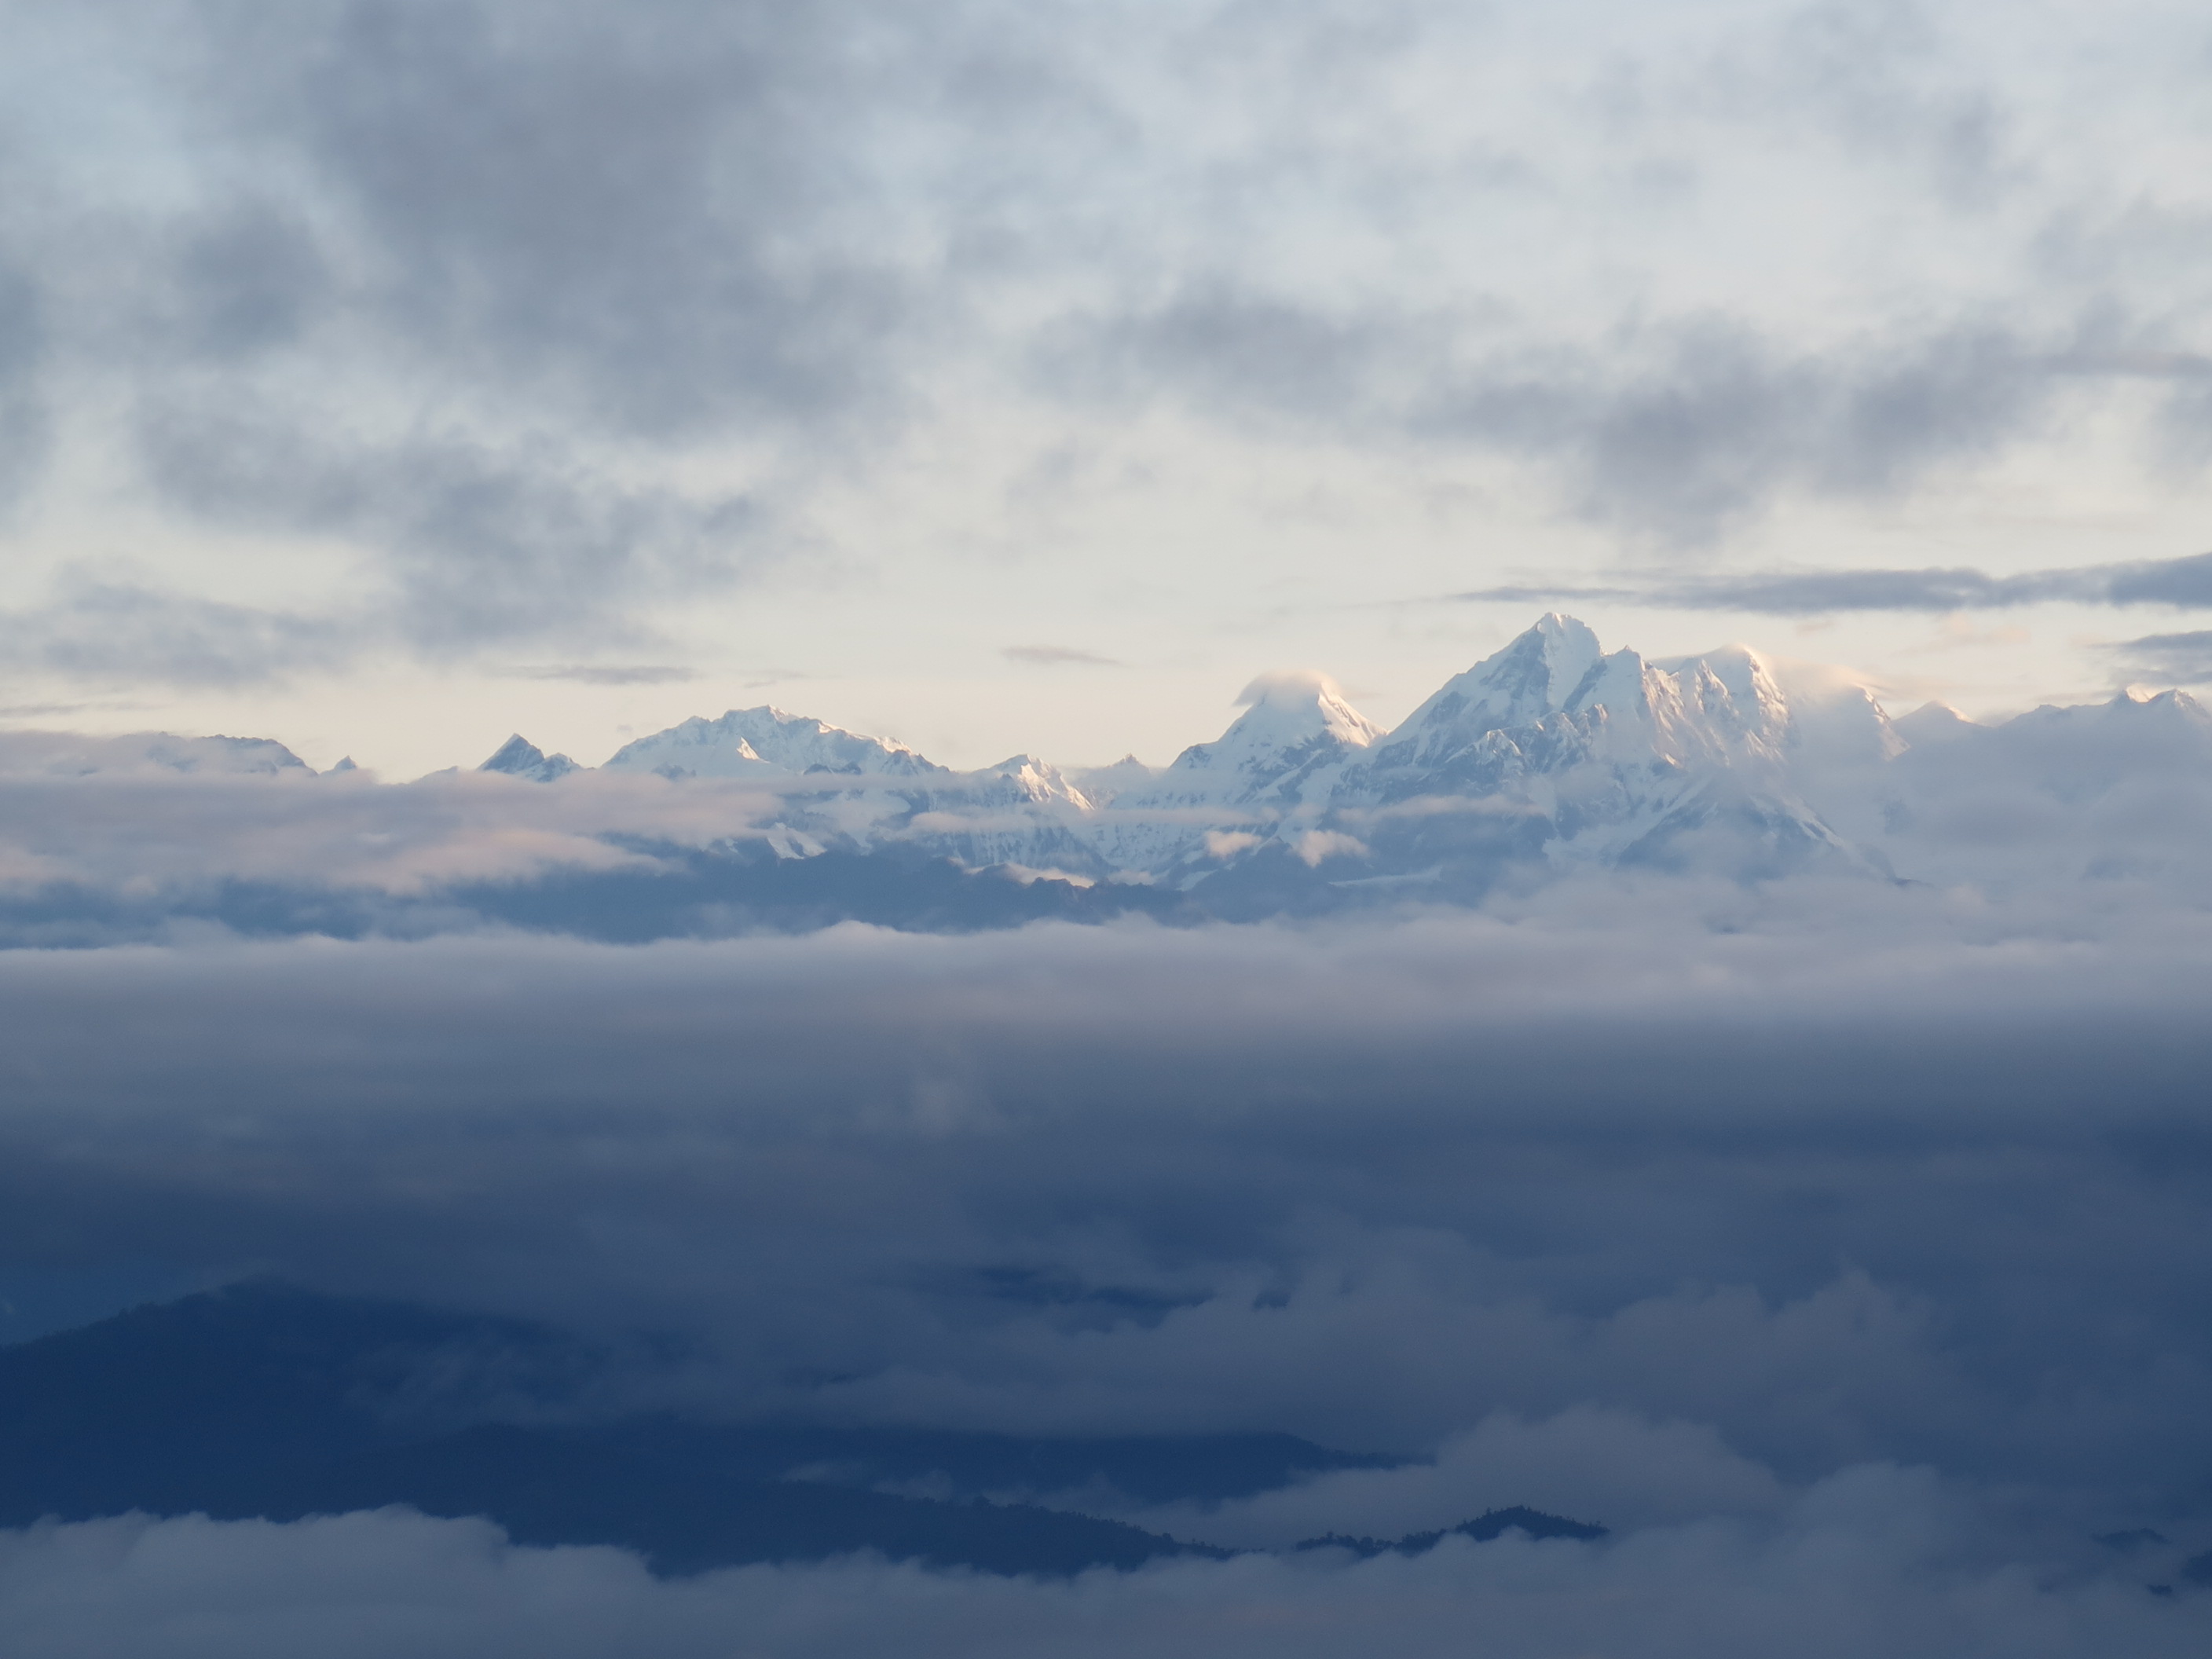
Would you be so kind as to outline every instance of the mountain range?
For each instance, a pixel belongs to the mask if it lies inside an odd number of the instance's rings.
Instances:
[[[1026,753],[971,771],[945,768],[905,745],[766,706],[684,720],[588,768],[514,736],[477,769],[384,786],[345,762],[319,775],[277,742],[255,738],[0,732],[0,854],[15,878],[0,889],[0,945],[157,938],[180,923],[211,922],[246,933],[411,934],[494,924],[617,940],[808,929],[848,919],[914,931],[960,930],[1141,914],[1171,923],[1477,903],[1592,872],[1678,873],[1756,887],[1795,877],[2015,895],[2155,889],[2159,904],[2212,902],[2212,714],[2180,690],[2032,712],[1987,726],[1935,703],[1897,717],[1848,673],[1779,664],[1741,646],[1668,660],[1604,647],[1582,622],[1551,613],[1383,731],[1318,674],[1255,680],[1229,729],[1162,766],[1060,767]]]
[[[1440,688],[1394,730],[1382,731],[1321,675],[1269,676],[1247,689],[1245,711],[1218,739],[1190,746],[1170,765],[1064,769],[1025,754],[975,771],[951,771],[904,746],[765,707],[695,720],[625,745],[603,768],[671,779],[750,779],[775,788],[776,810],[751,826],[787,857],[908,849],[976,870],[1143,885],[1262,910],[1385,895],[1477,898],[1507,874],[1596,867],[1703,870],[1751,879],[1814,869],[1897,878],[1892,848],[1932,784],[1995,768],[2061,794],[2112,785],[2130,768],[2212,769],[2212,715],[2180,691],[2073,708],[2045,708],[2002,726],[1981,726],[1939,703],[1893,720],[1871,690],[1843,677],[1786,691],[1771,661],[1743,646],[1666,661],[1603,647],[1589,627],[1555,612]],[[517,735],[482,769],[547,783],[584,771],[565,756],[547,756]],[[2038,777],[2056,759],[2075,766],[2068,777]]]

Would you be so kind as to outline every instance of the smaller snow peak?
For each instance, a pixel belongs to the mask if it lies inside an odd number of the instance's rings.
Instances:
[[[1381,734],[1381,729],[1351,706],[1336,681],[1322,673],[1302,671],[1262,674],[1249,684],[1235,701],[1250,711],[1232,729],[1261,723],[1294,740],[1325,733],[1352,747],[1369,747]]]
[[[491,771],[508,771],[533,767],[542,763],[545,758],[544,753],[518,732],[510,736],[477,769]]]
[[[1697,659],[1728,692],[1745,717],[1753,718],[1758,710],[1782,707],[1784,698],[1765,659],[1748,646],[1734,643],[1705,653]]]
[[[1001,787],[1010,784],[1019,797],[1036,805],[1057,803],[1084,811],[1093,810],[1094,803],[1057,767],[1025,752],[983,769],[974,776],[1002,781]]]
[[[1028,753],[1020,753],[982,769],[982,775],[1004,778],[1031,787],[1065,793],[1070,787],[1060,769]]]
[[[1898,736],[1911,747],[1921,748],[1951,741],[1984,729],[1953,706],[1939,701],[1931,701],[1893,722]]]
[[[2181,718],[2202,722],[2207,713],[2199,701],[2176,688],[2154,692],[2143,687],[2132,685],[2124,688],[2106,707],[2124,716],[2138,711],[2167,719]]]
[[[902,744],[855,733],[817,720],[765,705],[750,709],[730,710],[716,720],[692,717],[671,728],[627,744],[606,763],[609,769],[653,771],[666,775],[748,776],[772,772],[859,775],[941,774],[944,770]]]
[[[576,763],[562,753],[549,756],[516,732],[478,768],[478,771],[508,775],[538,782],[551,782],[579,769]]]
[[[1071,775],[1071,784],[1097,806],[1107,806],[1125,793],[1145,788],[1157,781],[1158,769],[1141,762],[1132,753],[1107,766],[1080,769]]]
[[[360,769],[356,763],[349,753],[342,757],[329,769],[329,775],[333,775],[353,772]]]

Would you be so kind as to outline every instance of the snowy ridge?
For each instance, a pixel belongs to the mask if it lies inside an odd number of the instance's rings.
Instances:
[[[271,739],[214,736],[196,737],[154,732],[108,737],[72,733],[24,731],[0,733],[0,775],[29,775],[63,777],[134,772],[161,774],[239,775],[313,775],[309,768],[286,746]]]
[[[2212,772],[2212,716],[2178,691],[2081,708],[2044,708],[2002,727],[1982,727],[1936,704],[1893,722],[1870,690],[1840,676],[1785,686],[1773,663],[1741,645],[1663,662],[1603,647],[1589,628],[1553,612],[1490,657],[1454,677],[1389,733],[1359,714],[1327,677],[1306,672],[1263,677],[1245,689],[1243,711],[1218,740],[1192,745],[1162,769],[1125,760],[1072,774],[1026,754],[969,773],[939,767],[907,747],[766,707],[690,720],[623,747],[605,769],[686,779],[748,778],[770,786],[775,817],[744,826],[787,856],[904,848],[964,866],[1228,894],[1260,908],[1370,891],[1468,898],[1510,877],[1589,867],[1698,870],[1752,879],[1814,868],[1887,877],[1882,837],[1912,816],[1902,796],[1937,788],[1936,757],[1961,744],[2032,775],[2057,755],[2081,786],[2180,745]],[[572,764],[516,737],[485,768],[550,782]]]
[[[714,721],[694,716],[672,728],[625,745],[605,763],[606,770],[655,772],[665,776],[763,776],[777,773],[912,777],[946,772],[903,744],[851,732],[816,720],[764,706],[751,709],[730,711]]]
[[[538,782],[551,782],[579,769],[576,763],[564,754],[548,755],[516,732],[477,769],[482,772],[507,774]]]

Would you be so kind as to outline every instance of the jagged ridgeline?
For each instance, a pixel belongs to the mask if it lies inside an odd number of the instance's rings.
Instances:
[[[1741,858],[1773,868],[1856,855],[1796,788],[1790,768],[1808,734],[1765,664],[1742,648],[1661,665],[1626,650],[1607,654],[1586,625],[1553,613],[1499,653],[1446,684],[1395,731],[1384,732],[1320,675],[1268,676],[1246,690],[1247,710],[1218,741],[1195,745],[1159,770],[1127,759],[1111,767],[1068,771],[1025,754],[976,772],[953,773],[902,746],[764,708],[696,720],[623,747],[604,769],[689,779],[784,780],[778,850],[802,855],[898,848],[946,858],[969,870],[993,868],[1286,902],[1362,882],[1426,882],[1449,893],[1486,888],[1504,864],[1563,853],[1587,861],[1666,861],[1689,831],[1734,830]],[[1904,747],[1880,707],[1863,691],[1822,709],[1822,738],[1880,759]],[[516,737],[485,768],[548,781],[577,769]]]
[[[2200,837],[2148,810],[2113,813],[2099,804],[2148,781],[2212,790],[2212,717],[2179,692],[2039,711],[1991,726],[1934,703],[1893,720],[1869,687],[1841,672],[1777,664],[1741,646],[1663,662],[1603,647],[1585,624],[1551,613],[1383,732],[1319,674],[1263,677],[1228,731],[1158,769],[1135,761],[1067,769],[1025,754],[973,771],[948,769],[902,744],[765,707],[694,719],[629,744],[594,769],[514,736],[477,770],[385,786],[346,766],[318,778],[277,744],[236,738],[0,737],[0,791],[155,775],[234,793],[228,820],[281,813],[295,840],[311,824],[345,853],[280,876],[246,855],[155,882],[65,875],[0,903],[0,933],[20,942],[125,936],[198,916],[246,932],[407,933],[486,921],[619,939],[811,927],[851,919],[908,929],[964,929],[1141,913],[1179,922],[1480,902],[1493,894],[1600,870],[1681,872],[1756,884],[1797,876],[2027,890],[2059,878],[2212,877]],[[127,870],[133,853],[30,844],[19,849],[50,869]],[[1994,799],[2036,802],[2001,842],[1970,831]],[[371,829],[389,854],[362,860]]]
[[[1362,715],[1325,676],[1264,677],[1244,692],[1245,711],[1217,741],[1194,745],[1162,769],[1127,758],[1110,767],[1063,769],[1024,754],[974,773],[946,770],[904,747],[763,707],[691,721],[623,747],[603,769],[669,778],[781,780],[777,811],[756,826],[781,857],[897,852],[942,859],[960,868],[1121,889],[1090,904],[1213,916],[1306,913],[1372,902],[1476,902],[1509,877],[1536,880],[1591,867],[1692,871],[1755,881],[1810,871],[1892,880],[1911,842],[1917,805],[1980,772],[2008,771],[2048,793],[2081,793],[2042,774],[2072,763],[2061,750],[2150,739],[2159,761],[2212,773],[2212,719],[2182,694],[2035,713],[2004,727],[1980,726],[1938,703],[1893,720],[1871,688],[1837,672],[1805,671],[1789,689],[1769,660],[1741,645],[1672,661],[1606,650],[1586,624],[1554,612],[1443,687],[1388,732]],[[532,778],[562,777],[574,767],[515,738],[486,766]]]

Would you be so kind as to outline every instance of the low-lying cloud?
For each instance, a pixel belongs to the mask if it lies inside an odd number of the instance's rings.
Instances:
[[[279,1615],[341,1594],[412,1607],[425,1643],[526,1629],[556,1582],[580,1653],[616,1613],[682,1650],[689,1617],[750,1620],[763,1651],[964,1650],[1232,1650],[1293,1631],[1330,1654],[1384,1628],[1416,1652],[1479,1620],[1537,1650],[1678,1626],[1708,1651],[1761,1651],[1770,1624],[1849,1607],[1837,1651],[2159,1650],[2202,1609],[2142,1588],[2212,1544],[2201,1217],[2212,1195],[2202,1002],[2212,965],[2196,910],[2008,911],[1928,889],[1799,885],[1765,907],[1735,887],[1680,882],[1577,889],[1504,913],[1306,927],[1048,927],[952,938],[839,927],[806,935],[617,947],[499,933],[0,953],[11,1035],[0,1068],[0,1271],[17,1287],[274,1274],[312,1285],[524,1315],[633,1343],[601,1406],[1073,1435],[1269,1429],[1434,1461],[1334,1475],[1227,1504],[1146,1510],[1110,1492],[1026,1494],[1247,1547],[1352,1529],[1394,1537],[1510,1502],[1546,1505],[1613,1527],[1602,1546],[1462,1546],[1357,1566],[1326,1555],[1178,1565],[1054,1589],[853,1564],[655,1585],[619,1553],[507,1551],[484,1528],[374,1516],[283,1528],[122,1522],[18,1535],[0,1547],[12,1629],[111,1632],[178,1620],[181,1580],[240,1653]],[[2150,1527],[2172,1541],[2155,1563],[2118,1557],[2093,1535]]]
[[[728,1654],[735,1633],[748,1652],[825,1659],[915,1655],[1099,1659],[1139,1651],[1169,1659],[1345,1659],[1376,1650],[1419,1656],[1464,1653],[1470,1630],[1500,1659],[1573,1652],[1694,1652],[1727,1659],[1787,1651],[1816,1659],[1854,1659],[1875,1650],[1907,1659],[2058,1659],[2088,1652],[2177,1658],[2202,1650],[2203,1605],[2147,1595],[2136,1572],[2075,1570],[2040,1577],[1977,1557],[1970,1506],[1923,1473],[1876,1467],[1847,1473],[1813,1491],[1773,1525],[1713,1522],[1654,1530],[1599,1547],[1559,1542],[1445,1543],[1423,1558],[1284,1559],[1251,1555],[1221,1564],[1172,1563],[1057,1583],[950,1576],[859,1559],[808,1568],[744,1568],[665,1583],[617,1550],[514,1548],[483,1522],[427,1520],[398,1510],[294,1524],[125,1518],[0,1538],[0,1607],[26,1659],[102,1652],[159,1652],[181,1659],[244,1659],[297,1651],[303,1638],[332,1659],[380,1659],[399,1647],[430,1659],[553,1659],[644,1650],[674,1659]]]

